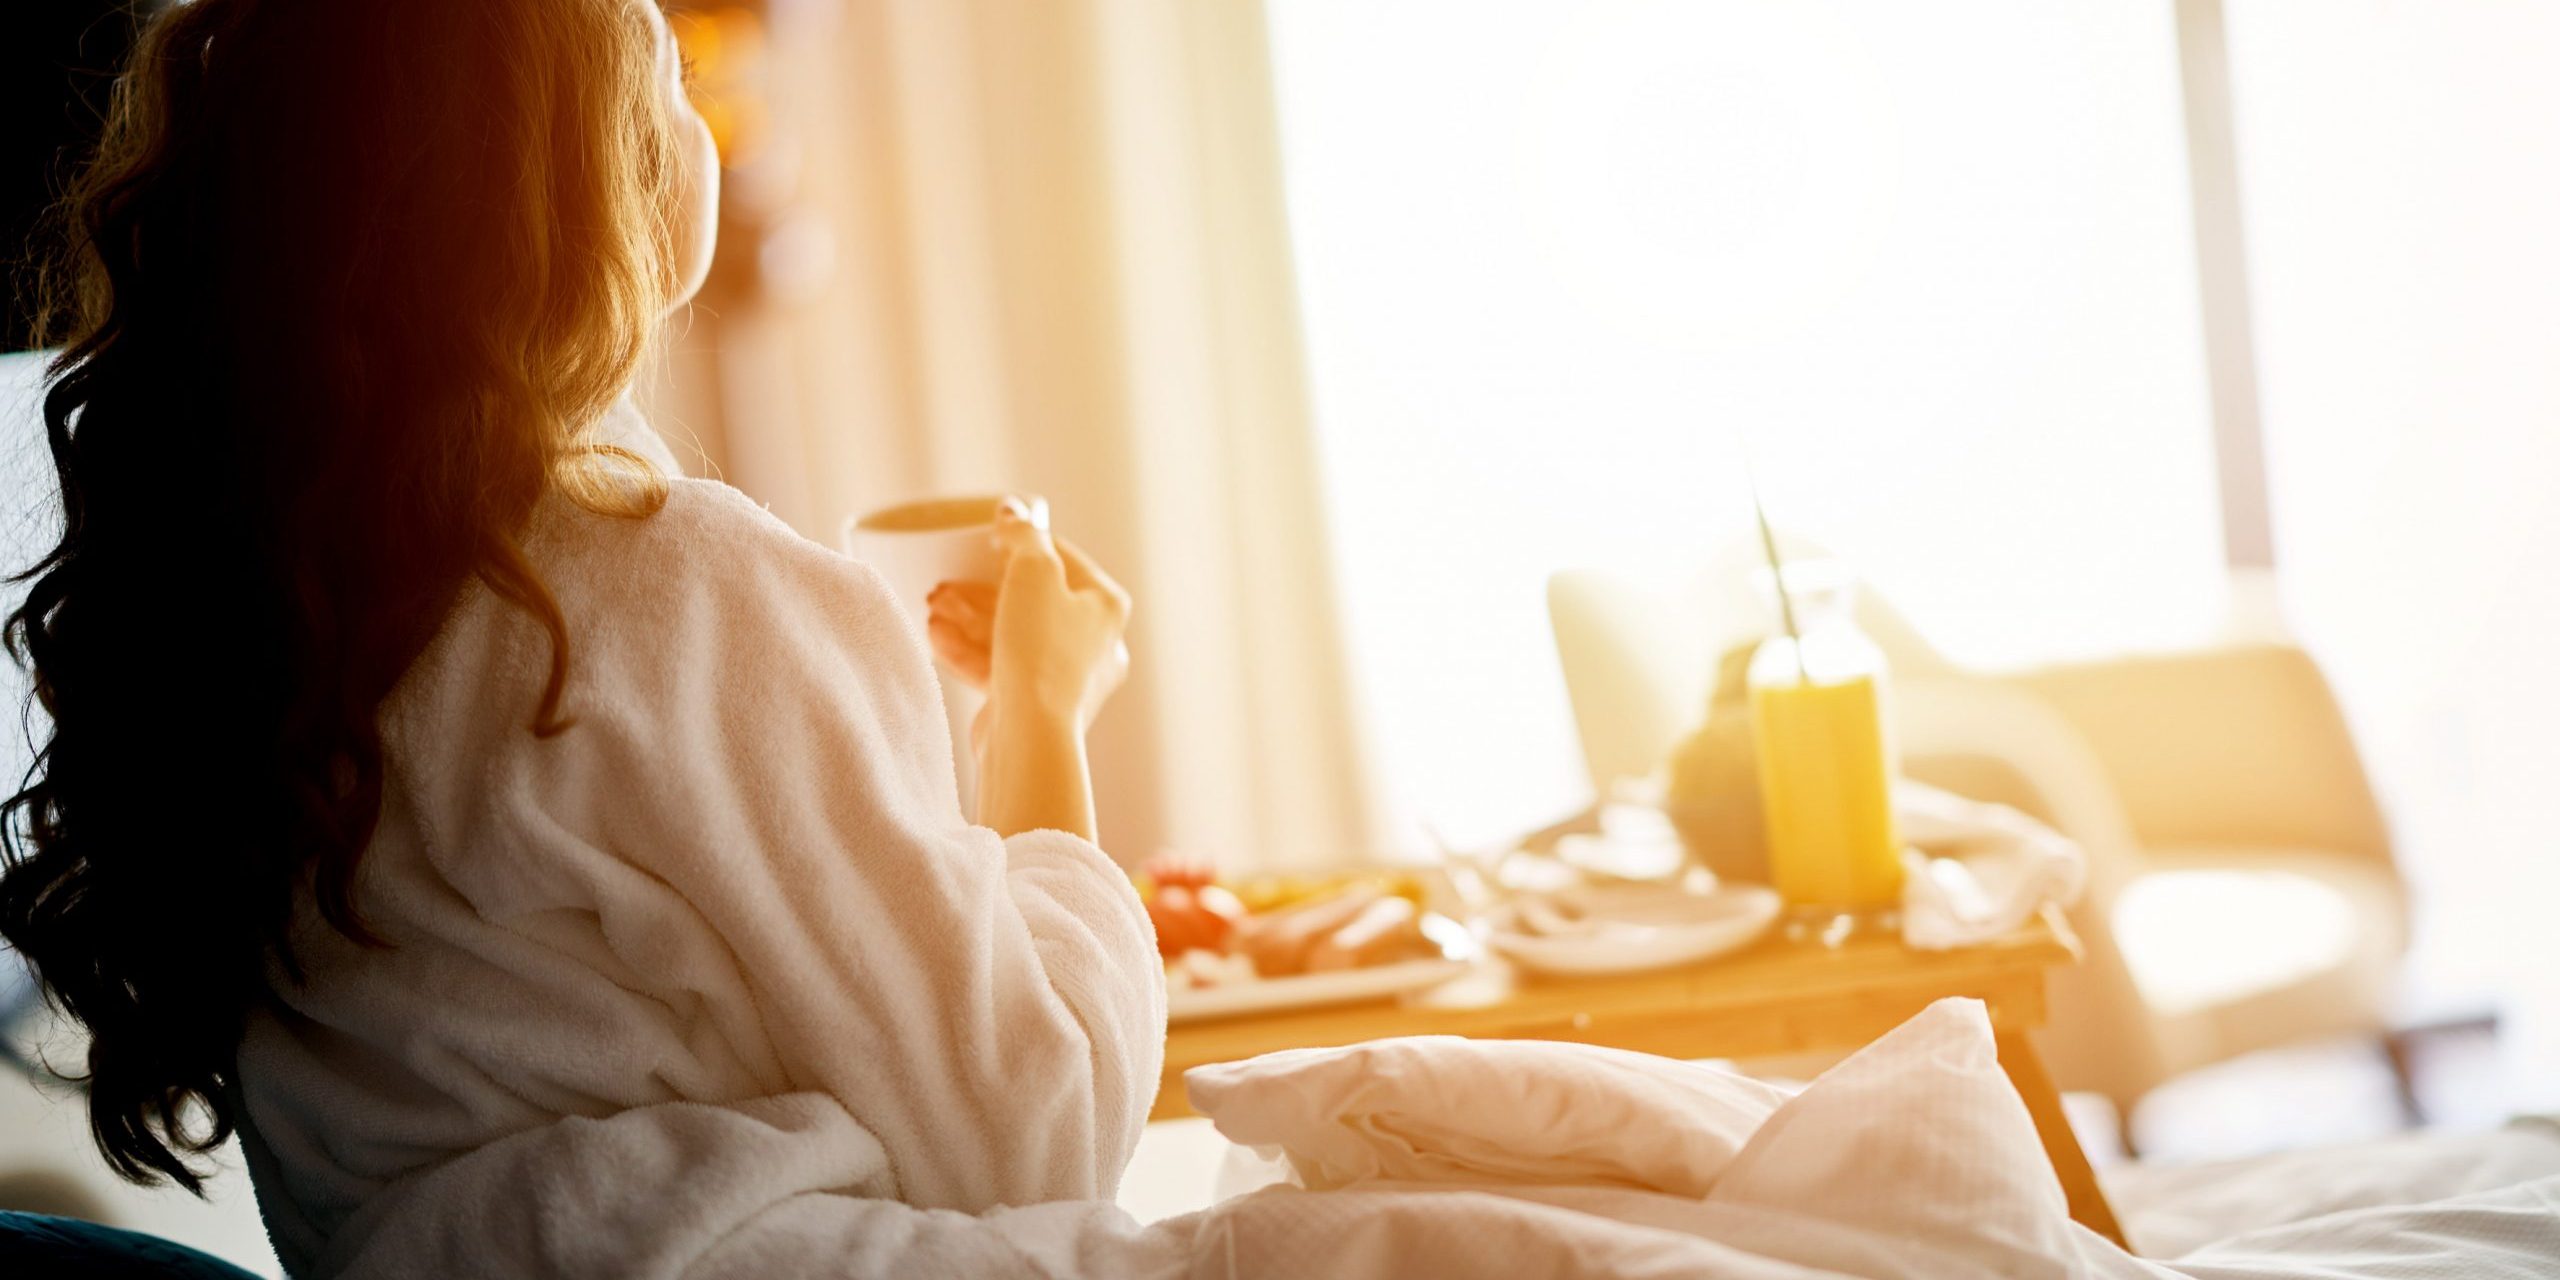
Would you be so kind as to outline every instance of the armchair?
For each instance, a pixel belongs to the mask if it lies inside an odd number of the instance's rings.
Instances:
[[[2408,935],[2408,904],[2386,825],[2333,694],[2310,657],[2290,645],[2256,644],[1988,675],[1950,665],[1881,601],[1869,601],[1867,623],[1898,671],[1895,719],[1906,774],[1927,783],[2029,812],[2079,842],[2090,858],[2089,888],[2070,914],[2088,952],[2082,967],[2055,976],[2051,1018],[2038,1043],[2062,1087],[2107,1095],[2125,1116],[2146,1092],[2172,1075],[2251,1051],[2341,1032],[2384,1034],[2391,982]],[[1706,666],[1739,628],[1700,627],[1713,612],[1598,573],[1573,571],[1550,580],[1549,607],[1587,756],[1602,792],[1662,759],[1705,705]],[[1686,634],[1647,633],[1653,619]]]

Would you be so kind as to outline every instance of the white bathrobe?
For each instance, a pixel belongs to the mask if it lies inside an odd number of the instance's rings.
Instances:
[[[238,1067],[251,1169],[278,1253],[294,1274],[634,1274],[691,1270],[722,1241],[753,1247],[752,1221],[813,1193],[934,1221],[892,1203],[964,1212],[1113,1195],[1159,1078],[1165,1013],[1150,926],[1124,874],[1087,841],[1050,831],[1002,839],[959,812],[948,731],[921,632],[872,571],[808,541],[725,485],[678,479],[664,510],[643,520],[610,518],[547,499],[528,532],[528,553],[563,609],[571,639],[566,732],[545,740],[528,732],[551,652],[537,622],[475,583],[384,707],[385,799],[357,888],[362,918],[389,946],[360,947],[305,913],[296,941],[305,981],[285,981],[249,1026]]]

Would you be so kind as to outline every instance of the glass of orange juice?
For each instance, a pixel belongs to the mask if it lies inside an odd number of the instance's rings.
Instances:
[[[1792,633],[1777,634],[1757,648],[1749,672],[1752,721],[1772,880],[1801,924],[1834,939],[1866,928],[1891,928],[1897,921],[1905,868],[1890,795],[1897,766],[1886,717],[1886,664],[1881,650],[1855,625],[1855,580],[1845,566],[1829,560],[1787,565],[1776,584],[1792,614]]]

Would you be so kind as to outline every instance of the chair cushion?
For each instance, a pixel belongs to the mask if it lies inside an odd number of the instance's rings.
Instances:
[[[2111,913],[2116,941],[2148,1004],[2165,1016],[2202,1012],[2312,984],[2324,976],[2397,955],[2406,940],[2402,893],[2388,872],[2360,858],[2309,850],[2181,847],[2148,851],[2147,870],[2124,888]]]
[[[66,1218],[0,1210],[0,1275],[91,1280],[255,1280],[253,1274],[206,1254],[157,1237]]]

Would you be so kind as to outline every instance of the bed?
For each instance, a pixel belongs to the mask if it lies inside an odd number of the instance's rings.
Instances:
[[[1119,1204],[1144,1224],[1223,1221],[1234,1259],[1280,1250],[1341,1275],[1426,1274],[1458,1254],[1515,1258],[1518,1274],[1673,1275],[1702,1259],[1668,1236],[1700,1235],[1723,1248],[1719,1274],[1916,1276],[1998,1274],[2300,1278],[2560,1276],[2560,1121],[2524,1117],[2489,1132],[2419,1134],[2347,1147],[2215,1164],[2118,1167],[2106,1179],[2138,1259],[2065,1219],[2014,1096],[2004,1096],[1962,1001],[1947,1002],[1789,1098],[1721,1154],[1712,1141],[1615,1149],[1629,1163],[1593,1172],[1591,1156],[1635,1125],[1587,1096],[1506,1085],[1485,1093],[1390,1058],[1343,1062],[1338,1079],[1310,1079],[1304,1066],[1210,1089],[1210,1120],[1163,1121],[1146,1131]],[[1574,1186],[1530,1186],[1437,1150],[1452,1132],[1504,1111],[1521,1118],[1516,1132],[1495,1134],[1524,1168],[1575,1168]],[[1727,1164],[1697,1185],[1659,1186],[1663,1173],[1723,1156]],[[1558,1112],[1593,1105],[1603,1113],[1580,1127]],[[1406,1078],[1392,1087],[1348,1082],[1382,1072]],[[1210,1274],[1286,1274],[1245,1264]],[[1709,1091],[1685,1105],[1726,1106]],[[1232,1143],[1220,1128],[1265,1142]],[[1546,1257],[1556,1238],[1573,1246]],[[1659,1116],[1665,1095],[1644,1102]]]
[[[2493,1192],[2560,1175],[2560,1117],[2527,1116],[2488,1131],[2422,1132],[2358,1144],[2208,1163],[2158,1166],[2134,1163],[2108,1170],[2103,1179],[2137,1247],[2146,1257],[2168,1261],[2249,1233],[2377,1207],[2420,1205]],[[1207,1119],[1186,1118],[1150,1124],[1121,1189],[1119,1205],[1145,1224],[1207,1209],[1219,1200],[1287,1180],[1285,1165],[1225,1140]]]

